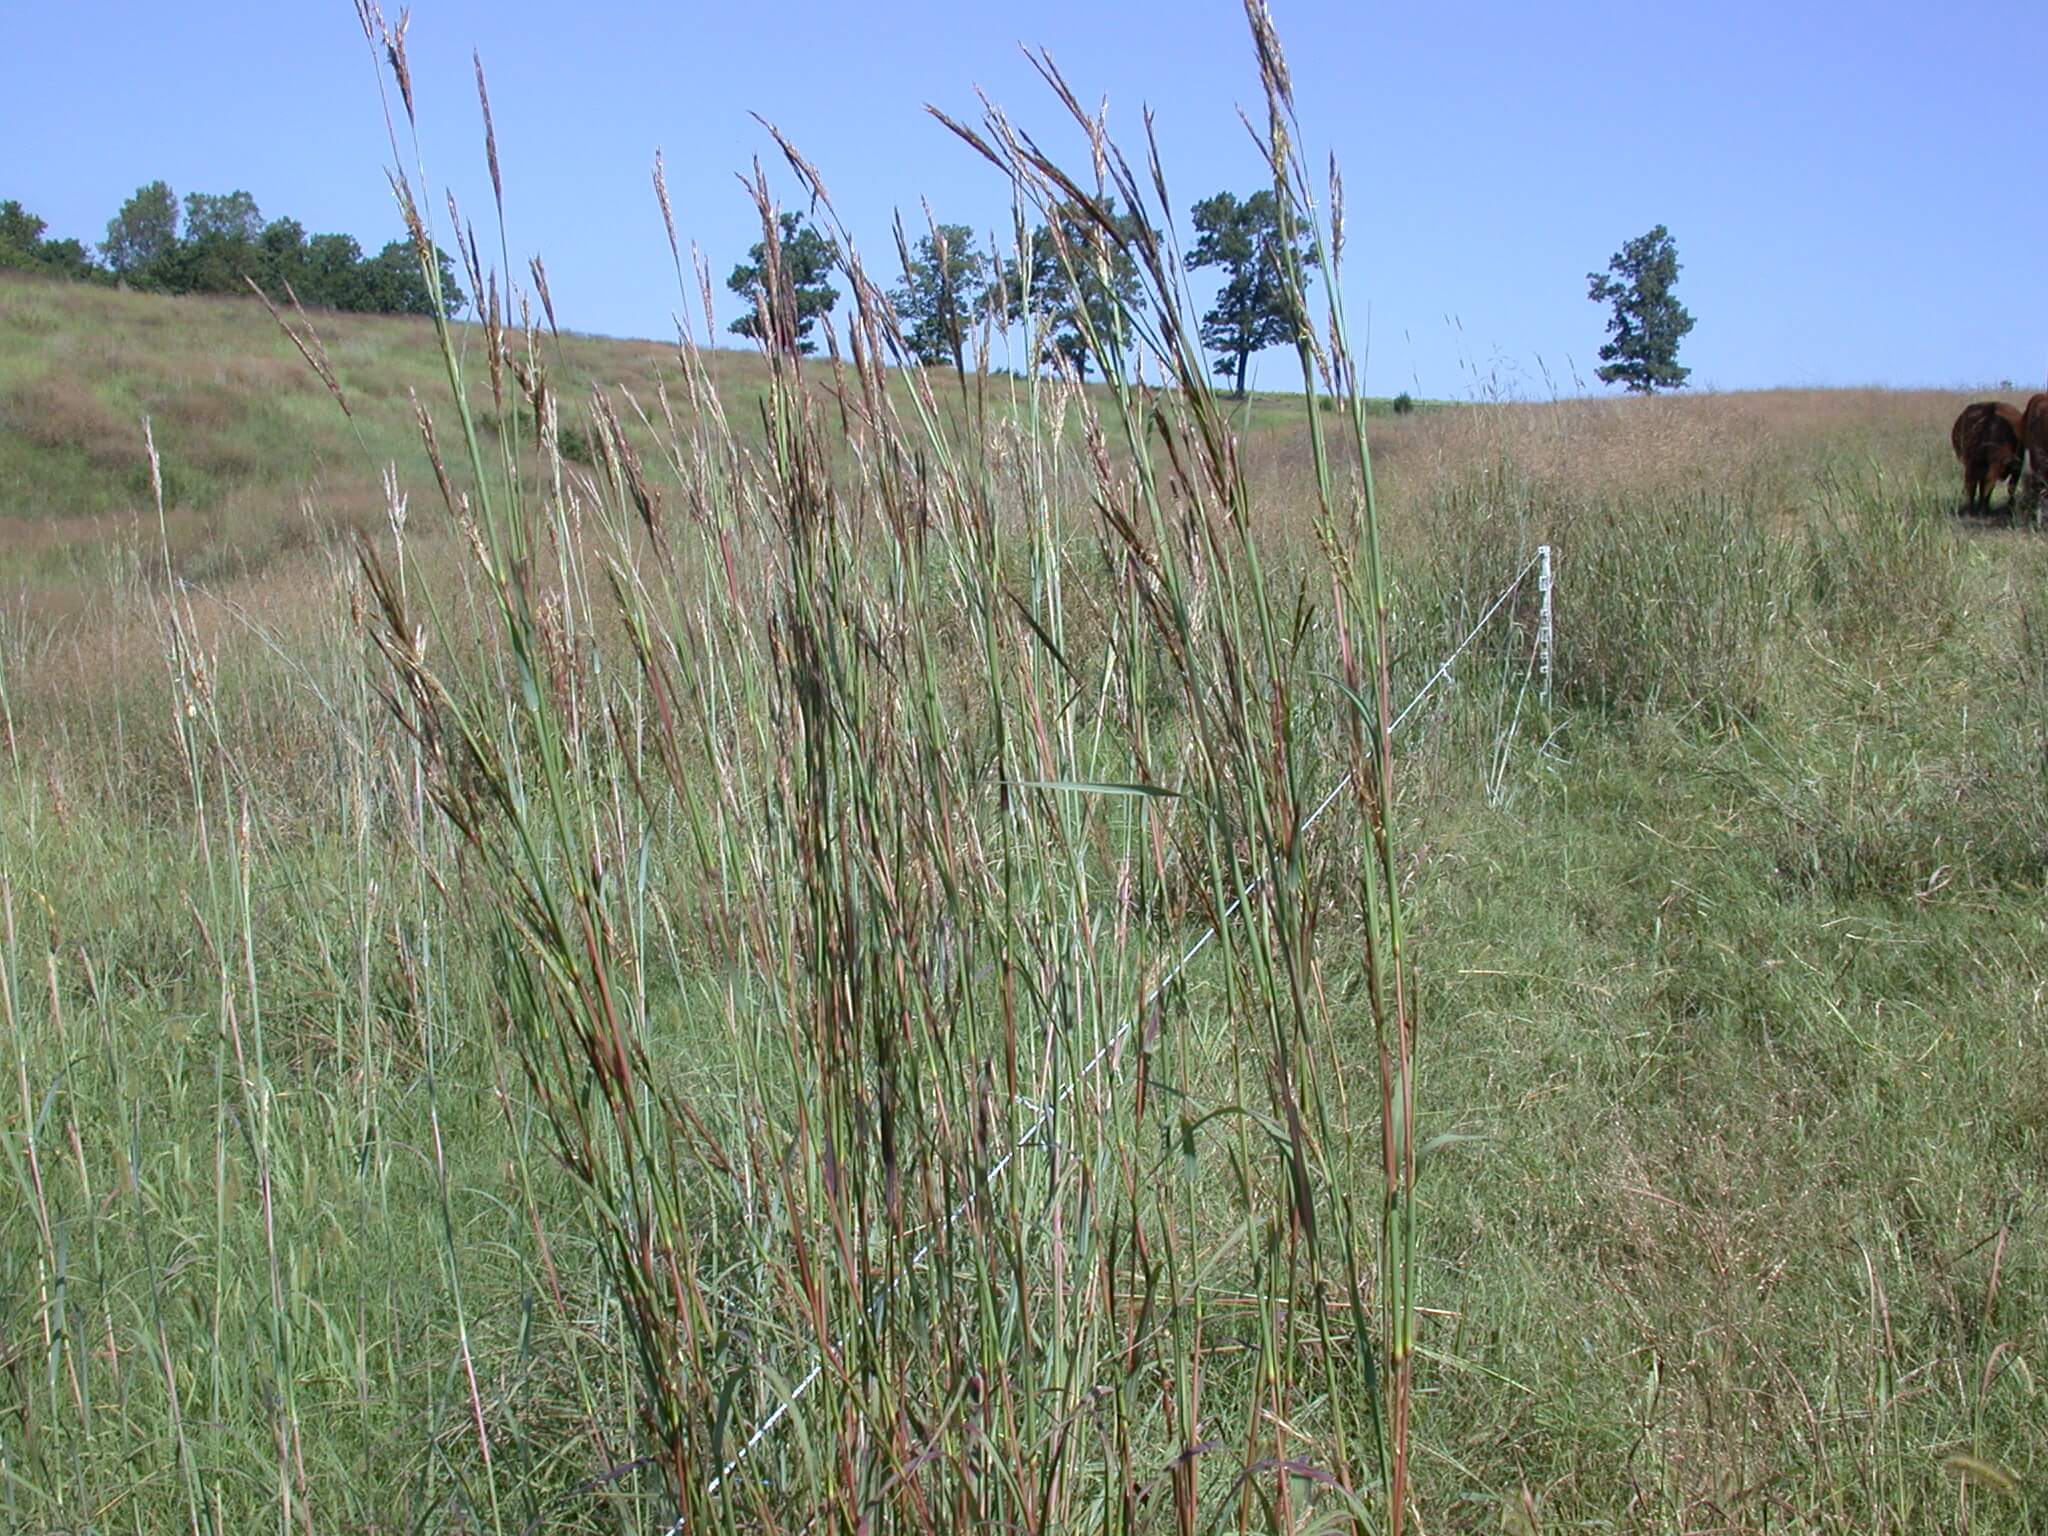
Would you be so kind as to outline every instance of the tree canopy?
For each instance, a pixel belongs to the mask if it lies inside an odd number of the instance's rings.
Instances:
[[[942,223],[904,252],[905,278],[890,296],[912,352],[930,366],[950,362],[963,371],[966,331],[987,290],[991,271],[991,259],[977,248],[970,226]]]
[[[192,193],[180,201],[161,179],[137,189],[108,224],[98,261],[80,241],[45,239],[46,222],[12,200],[0,203],[0,269],[38,272],[78,280],[118,281],[142,290],[174,294],[197,293],[246,294],[250,278],[267,292],[280,293],[287,284],[303,303],[317,308],[430,316],[435,311],[432,293],[409,239],[394,241],[367,258],[354,237],[343,234],[308,235],[300,222],[286,217],[265,223],[254,196],[242,190],[221,194]],[[445,313],[457,314],[467,302],[447,252],[436,251]]]
[[[1661,223],[1645,234],[1629,241],[1611,258],[1607,273],[1588,273],[1589,299],[1613,306],[1606,328],[1610,339],[1598,351],[1604,365],[1595,371],[1603,383],[1622,383],[1630,392],[1649,394],[1659,389],[1684,387],[1691,371],[1677,363],[1679,344],[1696,322],[1672,292],[1681,269],[1672,237]]]
[[[49,240],[45,238],[46,221],[27,211],[17,200],[0,201],[0,270],[30,271],[71,278],[83,278],[93,271],[91,256],[82,243],[74,239]]]
[[[232,193],[215,195],[196,193],[188,194],[185,199],[185,239],[193,241],[210,240],[247,245],[253,245],[261,234],[262,221],[256,202],[249,192],[238,190]]]
[[[799,352],[812,353],[817,345],[811,334],[817,321],[828,314],[840,296],[829,280],[838,259],[837,247],[822,231],[792,212],[778,215],[775,265],[779,266],[780,301],[769,299],[770,248],[766,239],[751,246],[748,260],[735,267],[726,285],[732,292],[748,299],[752,308],[729,326],[732,332],[760,341],[766,334],[762,313],[764,302],[769,304],[771,314],[779,311]]]
[[[373,257],[366,257],[354,237],[343,234],[319,234],[308,239],[297,221],[282,218],[262,228],[250,273],[267,293],[287,286],[307,305],[335,310],[433,316],[433,297],[410,240],[391,241]],[[436,250],[444,309],[451,318],[467,303],[448,253]]]
[[[125,278],[143,273],[170,253],[177,243],[179,216],[177,199],[168,184],[160,179],[138,188],[109,222],[100,250],[110,270]]]
[[[1244,397],[1249,356],[1268,346],[1294,342],[1305,322],[1287,282],[1278,205],[1270,188],[1242,200],[1226,191],[1202,200],[1191,210],[1198,243],[1184,258],[1188,270],[1221,267],[1227,279],[1214,305],[1201,319],[1201,340],[1216,355],[1216,374],[1234,379],[1234,394]],[[1295,232],[1294,253],[1306,284],[1306,268],[1316,261],[1305,234]]]
[[[1048,223],[1038,226],[1029,239],[1028,271],[1014,259],[1004,262],[1001,286],[1003,308],[1012,322],[1034,316],[1040,361],[1063,360],[1084,380],[1093,361],[1087,334],[1110,335],[1118,308],[1136,306],[1142,293],[1141,277],[1127,245],[1142,216],[1132,211],[1117,215],[1114,199],[1106,200],[1106,210],[1122,235],[1112,241],[1080,206],[1067,201],[1052,206]]]

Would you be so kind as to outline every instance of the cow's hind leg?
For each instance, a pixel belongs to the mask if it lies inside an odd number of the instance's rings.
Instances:
[[[1988,453],[1978,459],[1976,467],[1976,488],[1974,508],[1979,516],[1989,518],[1992,514],[1993,500],[1998,482],[1998,475],[1994,460]]]

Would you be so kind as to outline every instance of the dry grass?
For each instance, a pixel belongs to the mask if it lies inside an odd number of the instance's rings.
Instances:
[[[132,466],[135,458],[133,429],[101,401],[82,377],[48,374],[10,386],[0,398],[0,427],[39,447],[79,453],[96,466]]]
[[[1901,478],[1938,505],[1954,467],[1947,434],[1958,410],[1976,396],[1937,391],[1865,390],[1785,390],[1440,406],[1374,422],[1374,462],[1393,525],[1409,538],[1428,538],[1433,507],[1449,487],[1490,475],[1512,474],[1537,500],[1556,504],[1693,492],[1768,497],[1776,514],[1798,513],[1817,503],[1825,474],[1846,472]],[[1299,432],[1276,430],[1258,434],[1248,451],[1267,515],[1278,529],[1288,528],[1309,468],[1304,439]]]

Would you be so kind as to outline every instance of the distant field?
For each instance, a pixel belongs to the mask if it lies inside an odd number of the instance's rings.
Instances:
[[[426,320],[318,313],[311,317],[351,408],[347,415],[269,315],[254,301],[133,294],[0,274],[0,622],[14,621],[88,671],[119,637],[105,622],[108,585],[148,574],[162,562],[141,433],[148,417],[162,457],[172,568],[212,596],[285,624],[321,618],[298,599],[350,538],[388,525],[380,474],[391,464],[417,500],[432,484],[409,398],[440,408],[446,374]],[[1965,397],[1927,391],[1761,391],[1680,399],[1488,405],[1430,402],[1404,417],[1373,401],[1375,459],[1396,537],[1429,544],[1445,491],[1490,470],[1513,470],[1534,496],[1573,500],[1621,487],[1765,497],[1794,519],[1814,503],[1827,477],[1907,476],[1932,509],[1961,484],[1947,447],[1947,424]],[[661,386],[679,387],[675,346],[570,336],[548,346],[552,381],[574,426],[593,386],[609,392],[635,435],[642,435],[629,401],[658,418]],[[1247,458],[1276,538],[1309,539],[1303,490],[1310,471],[1296,397],[1257,393],[1230,413],[1247,430]],[[736,432],[756,435],[766,371],[754,353],[716,350],[702,355]],[[410,538],[431,550],[448,542],[447,519],[427,513],[413,521]],[[507,408],[516,408],[516,386],[504,381]]]
[[[700,1485],[815,1361],[820,1316],[844,1358],[719,1506],[735,1527],[908,1526],[927,1487],[963,1501],[932,1523],[1171,1530],[1182,1492],[1209,1530],[1384,1521],[1366,1428],[1377,1382],[1350,1335],[1376,1317],[1380,1088],[1356,891],[1373,856],[1350,799],[1296,843],[1289,816],[1350,764],[1333,567],[1300,400],[1234,407],[1250,508],[1240,547],[1164,492],[1155,535],[1133,448],[1043,426],[1116,408],[994,380],[1002,410],[916,440],[839,426],[814,369],[816,455],[778,462],[759,423],[795,406],[755,356],[572,337],[538,347],[579,448],[554,469],[469,355],[486,484],[468,471],[427,323],[316,315],[349,416],[254,303],[147,297],[0,277],[0,999],[9,1051],[0,1229],[0,1525],[12,1530],[663,1530],[660,1448],[688,1444]],[[1556,698],[1532,694],[1527,594],[1398,741],[1397,866],[1419,1017],[1415,1504],[1429,1531],[2029,1532],[2048,1510],[2048,535],[1958,521],[1948,393],[1794,391],[1428,408],[1369,420],[1392,582],[1393,677],[1404,699],[1542,542],[1558,555]],[[654,514],[591,463],[590,389],[630,398]],[[1204,952],[1128,1043],[1111,1033],[1256,868],[1242,936]],[[412,421],[409,390],[427,403],[479,532],[453,525]],[[937,1246],[918,1310],[869,1302]],[[1028,1146],[1019,1133],[1062,1083],[1071,1106]],[[146,414],[163,460],[161,524],[140,442]],[[685,1429],[642,1415],[659,1377]],[[606,1097],[639,1072],[638,1120]],[[1284,1066],[1310,1125],[1284,1123]],[[688,404],[715,388],[729,433]]]

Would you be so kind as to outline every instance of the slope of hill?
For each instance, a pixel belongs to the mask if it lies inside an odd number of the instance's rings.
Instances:
[[[347,416],[272,317],[253,299],[147,296],[0,273],[0,584],[21,585],[25,559],[49,577],[57,564],[86,563],[111,526],[134,518],[150,501],[142,421],[148,417],[161,456],[167,507],[201,537],[185,553],[203,569],[229,554],[244,567],[262,560],[299,521],[298,503],[310,494],[323,520],[344,525],[381,513],[380,471],[394,462],[408,481],[427,470],[407,391],[437,404],[447,386],[431,324],[423,319],[319,313],[311,317],[351,409]],[[567,336],[551,348],[552,379],[562,400],[576,402],[598,382],[653,400],[657,371],[675,372],[673,349],[654,343]],[[744,395],[760,366],[750,354],[722,351],[709,360],[722,389]]]
[[[0,272],[0,590],[44,586],[67,573],[96,573],[111,532],[131,525],[151,500],[141,422],[148,417],[159,452],[177,554],[187,575],[249,573],[308,532],[300,502],[310,499],[316,526],[347,528],[383,518],[380,472],[393,463],[409,486],[430,483],[408,391],[440,414],[447,382],[431,324],[425,319],[321,312],[310,317],[350,406],[347,416],[271,316],[254,299],[148,296]],[[567,335],[546,342],[547,367],[566,421],[576,421],[593,385],[630,394],[653,412],[659,378],[680,372],[673,344]],[[729,417],[743,433],[751,428],[765,370],[752,351],[717,348],[704,355]]]

